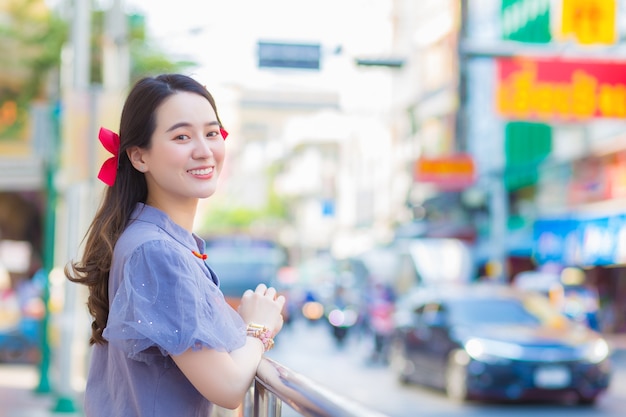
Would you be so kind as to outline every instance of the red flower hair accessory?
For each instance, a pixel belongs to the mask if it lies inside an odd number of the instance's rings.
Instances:
[[[105,128],[100,127],[98,138],[106,150],[110,152],[113,156],[107,159],[103,164],[98,175],[98,179],[99,179],[109,186],[113,186],[116,178],[119,160],[120,139],[117,134]]]
[[[226,140],[226,139],[228,135],[228,133],[224,128],[220,127],[220,132],[224,140]]]

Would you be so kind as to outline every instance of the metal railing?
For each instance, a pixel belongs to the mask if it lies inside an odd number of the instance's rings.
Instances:
[[[242,405],[234,410],[229,410],[218,407],[214,407],[211,417],[281,417],[284,403],[301,415],[307,417],[389,417],[385,415],[366,407],[359,403],[333,392],[321,385],[269,358],[263,358],[258,368],[256,377]]]

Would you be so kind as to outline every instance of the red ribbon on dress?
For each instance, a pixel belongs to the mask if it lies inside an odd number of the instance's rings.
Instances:
[[[99,179],[109,186],[113,186],[115,181],[117,172],[119,159],[120,139],[117,134],[105,128],[100,127],[98,138],[106,150],[110,152],[113,156],[107,159],[102,165],[97,178]]]
[[[192,250],[193,255],[199,258],[200,259],[205,260],[209,257],[208,256],[207,254],[202,254],[196,251],[194,251]]]

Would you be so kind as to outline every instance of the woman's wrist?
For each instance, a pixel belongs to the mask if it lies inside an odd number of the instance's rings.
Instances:
[[[263,343],[264,353],[271,349],[274,345],[274,341],[272,337],[272,333],[266,326],[252,322],[247,325],[246,331],[246,335],[252,337],[259,339]]]

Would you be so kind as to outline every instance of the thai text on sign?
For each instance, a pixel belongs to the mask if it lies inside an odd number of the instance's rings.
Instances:
[[[497,60],[496,109],[503,117],[520,120],[581,120],[595,118],[626,118],[626,62],[617,61],[570,60],[551,58],[502,58]]]

